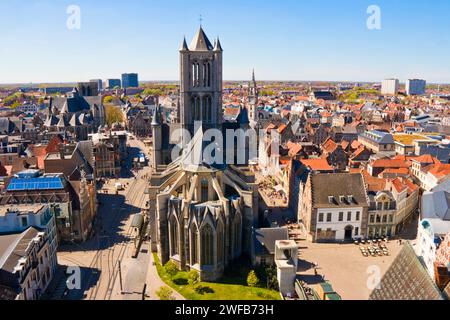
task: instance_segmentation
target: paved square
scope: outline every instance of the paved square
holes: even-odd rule
[[[314,287],[321,282],[321,276],[331,283],[335,291],[341,296],[343,300],[368,300],[371,292],[367,284],[370,275],[368,271],[371,266],[375,266],[380,267],[381,277],[385,274],[391,264],[395,259],[402,247],[396,240],[392,240],[387,245],[390,255],[381,257],[364,257],[361,252],[359,246],[352,244],[316,244],[302,241],[300,245],[300,253],[299,278]],[[313,263],[319,264],[317,278],[314,273]]]

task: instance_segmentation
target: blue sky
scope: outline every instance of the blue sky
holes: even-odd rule
[[[450,83],[450,1],[446,0],[314,0],[225,0],[219,1],[207,0],[129,0],[125,1],[97,0],[1,0],[0,5],[0,83],[59,82],[85,81],[94,78],[118,78],[123,72],[138,72],[141,80],[178,80],[178,49],[185,34],[189,43],[198,28],[201,13],[204,28],[211,40],[219,35],[224,49],[224,79],[229,80],[249,79],[253,66],[259,80],[301,80],[378,81],[387,77],[398,77],[403,83],[407,78],[420,77],[432,82]],[[81,10],[81,30],[70,30],[65,26],[69,15],[65,12],[69,5],[78,5]],[[369,5],[378,5],[381,9],[381,30],[369,30],[366,26],[368,15],[366,11]]]

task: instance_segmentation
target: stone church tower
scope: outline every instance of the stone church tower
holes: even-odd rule
[[[180,93],[181,99],[180,120],[183,128],[189,130],[192,137],[194,134],[194,125],[195,121],[201,121],[203,125],[203,131],[213,128],[220,130],[223,118],[222,103],[222,57],[223,51],[218,38],[213,46],[201,26],[188,48],[187,44],[185,39],[180,47]]]
[[[251,253],[252,237],[252,228],[258,226],[258,189],[253,172],[246,166],[208,165],[200,155],[199,163],[191,164],[184,161],[196,151],[204,149],[203,132],[208,129],[213,128],[221,130],[223,122],[222,107],[222,49],[219,39],[212,45],[201,27],[189,47],[184,39],[180,51],[181,78],[180,99],[180,123],[183,129],[187,129],[194,138],[190,141],[186,139],[182,155],[169,165],[156,165],[150,179],[149,194],[149,219],[152,251],[157,253],[163,265],[171,260],[182,270],[196,270],[203,281],[215,281],[222,277],[225,270],[232,262],[243,255]],[[157,115],[152,124],[155,137],[159,136],[160,119]],[[195,121],[201,122],[201,128],[194,128]],[[157,152],[160,145],[156,144]]]
[[[253,81],[249,82],[248,95],[248,101],[249,119],[251,123],[251,124],[255,124],[258,120],[258,113],[257,109],[259,101],[259,92],[256,81],[255,77],[255,73],[253,69],[252,78],[252,80]]]

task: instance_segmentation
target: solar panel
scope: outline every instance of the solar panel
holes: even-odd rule
[[[29,191],[36,190],[47,190],[64,189],[64,187],[61,178],[57,177],[53,177],[51,178],[41,178],[19,179],[15,178],[11,180],[11,181],[7,188],[8,191],[22,191],[31,190]]]

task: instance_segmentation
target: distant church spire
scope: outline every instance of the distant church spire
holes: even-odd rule
[[[259,95],[255,74],[255,70],[253,68],[252,75],[252,81],[250,81],[248,88],[248,97],[249,109],[248,107],[250,121],[257,122],[258,118],[258,111],[257,111]]]

